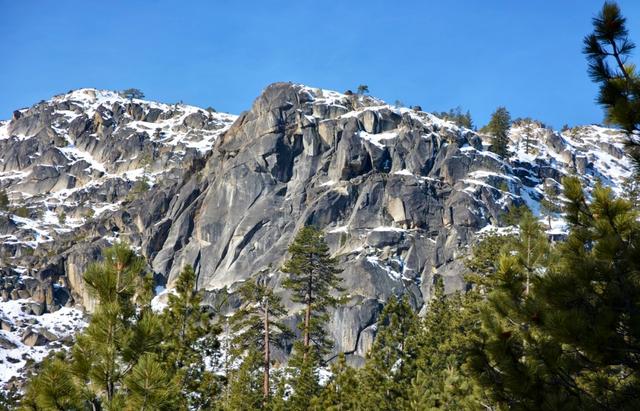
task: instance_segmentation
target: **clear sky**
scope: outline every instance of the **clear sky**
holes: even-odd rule
[[[0,119],[10,117],[11,111],[75,88],[90,87],[119,90],[130,87],[142,89],[147,98],[170,103],[178,101],[238,114],[249,107],[254,98],[272,81],[290,81],[341,91],[367,83],[372,94],[393,103],[398,99],[407,105],[421,105],[426,111],[444,110],[457,106],[470,110],[477,125],[485,124],[497,105],[507,106],[513,117],[530,116],[556,126],[601,122],[602,110],[594,104],[596,89],[587,76],[585,59],[581,52],[583,36],[591,31],[591,19],[602,5],[603,0],[502,0],[394,1],[298,0],[294,1],[248,0],[224,1],[157,0],[63,1],[0,0],[0,47]],[[633,39],[640,43],[640,0],[619,0]]]

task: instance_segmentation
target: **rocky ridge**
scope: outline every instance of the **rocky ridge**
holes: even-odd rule
[[[287,83],[275,83],[266,88],[249,110],[236,118],[191,107],[125,100],[112,93],[81,89],[16,113],[11,121],[0,124],[0,154],[0,169],[0,188],[7,188],[15,204],[24,204],[28,212],[26,218],[7,213],[0,227],[5,277],[15,277],[17,285],[29,278],[57,284],[90,311],[93,304],[82,283],[80,274],[89,262],[98,257],[100,248],[117,238],[126,239],[145,256],[159,283],[169,288],[184,264],[193,264],[198,276],[198,287],[207,291],[207,302],[233,311],[235,287],[254,273],[267,270],[277,290],[283,275],[277,270],[286,256],[286,248],[299,228],[309,223],[322,228],[333,253],[339,257],[350,302],[336,310],[329,327],[336,343],[335,352],[346,351],[354,363],[361,362],[375,335],[375,321],[385,301],[392,295],[409,295],[416,310],[425,309],[435,276],[442,276],[448,291],[463,288],[463,257],[476,235],[500,227],[506,210],[523,203],[539,214],[545,186],[557,187],[563,175],[577,173],[590,189],[598,179],[617,189],[631,168],[623,154],[620,132],[596,126],[577,127],[560,133],[533,121],[521,121],[511,129],[511,158],[502,158],[489,151],[486,137],[416,109],[394,107],[372,97],[340,93]],[[548,234],[561,236],[564,228],[561,215],[555,214]],[[295,323],[297,308],[281,290]],[[149,187],[138,190],[141,179]],[[67,221],[57,218],[63,211]]]

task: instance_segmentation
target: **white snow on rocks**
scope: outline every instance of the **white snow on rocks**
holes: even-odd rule
[[[45,358],[51,350],[63,349],[64,345],[59,340],[66,339],[73,336],[88,324],[82,311],[76,308],[64,307],[53,313],[46,313],[40,316],[26,314],[23,308],[31,301],[22,299],[0,302],[0,318],[7,329],[0,329],[0,370],[0,387],[15,377],[21,375],[28,361],[38,362]],[[49,337],[56,340],[38,346],[29,346],[23,342],[23,337],[29,329],[42,333],[46,332]]]

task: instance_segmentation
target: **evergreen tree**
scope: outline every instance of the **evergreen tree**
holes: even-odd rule
[[[103,261],[90,265],[83,277],[90,292],[98,303],[89,325],[78,338],[69,355],[65,359],[46,362],[40,374],[29,382],[27,392],[34,393],[27,396],[31,409],[54,409],[52,405],[64,401],[73,404],[83,403],[82,408],[88,407],[93,409],[116,410],[125,408],[128,394],[125,382],[143,354],[156,351],[162,338],[161,320],[150,308],[152,278],[144,275],[144,261],[125,244],[119,243],[103,251]],[[130,376],[129,385],[133,382]]]
[[[433,296],[430,301],[419,335],[420,346],[416,362],[418,370],[409,390],[408,408],[416,410],[437,409],[480,409],[480,404],[476,386],[462,368],[465,360],[466,352],[475,342],[473,337],[479,321],[479,293],[474,289],[465,294],[458,292],[446,297],[444,293],[444,285],[441,277],[437,277]]]
[[[508,147],[509,139],[508,134],[511,123],[511,117],[509,111],[504,107],[498,107],[492,115],[490,120],[485,129],[487,133],[491,135],[491,150],[495,153],[503,157],[508,156]]]
[[[640,209],[640,175],[634,174],[623,180],[621,187],[621,191],[624,198],[631,203],[632,207],[636,209]]]
[[[459,106],[446,112],[434,112],[433,114],[445,120],[451,121],[460,127],[464,127],[470,129],[474,129],[474,126],[470,111],[468,109],[464,114]]]
[[[342,352],[338,358],[331,366],[331,376],[329,380],[319,396],[313,399],[309,408],[313,410],[322,411],[336,411],[357,410],[362,409],[360,406],[360,395],[358,383],[357,371],[346,363],[346,357]]]
[[[7,211],[10,203],[6,190],[2,189],[1,191],[0,189],[0,211]]]
[[[129,100],[136,99],[142,99],[146,96],[144,94],[141,90],[134,88],[131,88],[123,90],[119,93],[122,97],[129,99]]]
[[[419,350],[419,341],[418,337],[419,323],[416,313],[405,298],[399,300],[393,296],[385,306],[378,320],[378,331],[364,368],[360,374],[361,398],[364,409],[393,410],[400,409],[406,406],[405,400],[408,396],[407,392],[413,379],[416,375],[416,368],[415,359]]]
[[[367,85],[361,84],[360,84],[357,89],[357,94],[362,96],[363,95],[367,93],[369,93],[369,89]]]
[[[212,323],[209,316],[201,307],[202,297],[201,292],[197,291],[195,286],[196,276],[192,266],[186,265],[175,282],[175,293],[169,294],[167,307],[161,315],[163,326],[163,340],[161,346],[161,360],[168,365],[173,376],[172,381],[178,388],[183,399],[187,400],[189,407],[198,409],[211,407],[212,398],[215,398],[220,388],[219,378],[205,368],[205,357],[213,355],[218,351],[220,345],[217,337],[220,331],[219,327]]]
[[[584,404],[597,409],[635,409],[640,398],[640,363],[637,356],[640,351],[640,282],[638,278],[640,271],[640,225],[637,213],[626,200],[614,198],[611,189],[598,186],[592,191],[592,203],[588,205],[577,177],[563,180],[565,193],[569,201],[567,217],[571,230],[567,240],[559,248],[559,263],[548,272],[538,288],[544,332],[561,348],[560,355],[564,360],[561,383],[566,390],[579,397]]]
[[[143,353],[155,350],[162,339],[162,330],[159,318],[151,310],[149,305],[150,291],[139,293],[140,289],[149,288],[150,284],[143,282],[144,270],[144,260],[123,243],[118,243],[103,251],[103,261],[89,266],[83,277],[86,285],[99,303],[90,323],[85,332],[81,334],[72,350],[73,359],[72,364],[74,374],[79,377],[83,386],[89,387],[97,401],[107,408],[115,408],[122,402],[122,395],[118,395],[124,378]],[[136,302],[136,294],[146,297],[146,302],[141,298]]]
[[[556,213],[560,212],[562,208],[559,204],[557,189],[554,184],[544,184],[544,196],[540,203],[542,214],[546,216],[548,220],[548,226],[550,230],[552,228],[551,223],[551,217]]]
[[[303,321],[300,325],[303,336],[304,359],[312,347],[318,353],[314,357],[320,359],[333,344],[328,339],[323,327],[328,319],[328,309],[336,306],[340,301],[340,297],[335,297],[332,293],[341,292],[338,264],[337,259],[330,257],[328,246],[324,240],[322,232],[313,227],[307,226],[300,230],[289,248],[290,257],[282,268],[283,272],[290,275],[283,281],[283,287],[292,291],[292,300],[305,306],[303,317]]]
[[[42,365],[40,371],[30,380],[25,393],[20,402],[20,409],[24,410],[34,411],[65,410],[63,411],[84,410],[84,404],[81,392],[75,382],[70,368],[63,358],[53,356],[45,360]]]
[[[600,12],[593,20],[594,32],[584,38],[584,52],[589,63],[589,74],[593,81],[600,84],[599,93],[597,99],[598,103],[604,107],[607,122],[620,126],[627,132],[627,149],[636,166],[640,168],[640,140],[635,132],[640,131],[640,77],[637,72],[635,65],[629,63],[628,58],[636,46],[629,38],[625,20],[617,3],[606,1]]]
[[[236,358],[251,350],[255,350],[262,353],[263,359],[263,394],[265,405],[270,397],[270,372],[271,358],[270,354],[273,348],[285,349],[285,342],[293,336],[291,330],[280,320],[287,313],[279,298],[267,284],[268,278],[264,276],[259,276],[246,282],[239,290],[244,303],[242,307],[231,317],[230,324],[233,335],[231,343],[233,348],[232,353]]]
[[[521,235],[500,258],[493,287],[481,312],[482,326],[479,343],[471,349],[468,366],[477,382],[486,389],[493,403],[515,409],[581,409],[615,410],[634,409],[640,397],[640,384],[636,355],[640,347],[640,285],[637,274],[640,270],[640,225],[638,215],[627,201],[613,198],[611,190],[598,186],[592,191],[593,202],[588,204],[577,177],[564,179],[564,192],[569,201],[565,209],[571,229],[567,241],[559,246],[557,252],[549,254],[543,250],[548,247],[537,240],[541,236],[521,227]],[[531,285],[528,294],[526,284],[529,277]]]
[[[294,344],[293,351],[289,361],[288,367],[290,376],[288,380],[292,392],[286,403],[286,409],[294,411],[307,411],[310,400],[320,394],[322,388],[319,383],[318,368],[321,361],[319,352],[311,346],[305,347],[303,342],[297,340]]]
[[[147,353],[141,356],[131,371],[124,380],[124,385],[127,390],[127,394],[124,409],[134,411],[158,411],[165,410],[169,411],[177,409],[178,397],[179,392],[176,386],[170,381],[170,375],[165,368],[162,363],[157,360],[155,354]]]
[[[523,130],[522,140],[524,140],[525,148],[525,153],[528,154],[530,153],[532,140],[533,140],[531,136],[533,129],[531,123],[527,121],[527,122],[524,123]]]
[[[260,369],[262,364],[261,357],[261,353],[256,350],[252,349],[247,352],[240,365],[237,369],[230,372],[228,388],[229,393],[224,405],[224,410],[235,411],[249,411],[262,409],[266,409],[266,405],[262,390],[262,373]]]

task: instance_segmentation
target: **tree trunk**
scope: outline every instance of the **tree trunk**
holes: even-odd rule
[[[309,327],[310,329],[311,308],[311,304],[310,301],[307,305],[305,313],[305,321],[304,338],[303,343],[304,341],[304,346],[303,361],[306,362],[308,350],[310,343],[310,335]]]
[[[263,387],[263,396],[264,400],[263,402],[265,409],[266,407],[270,392],[269,382],[270,362],[270,352],[269,321],[269,303],[268,298],[265,298],[264,311],[264,364]]]

